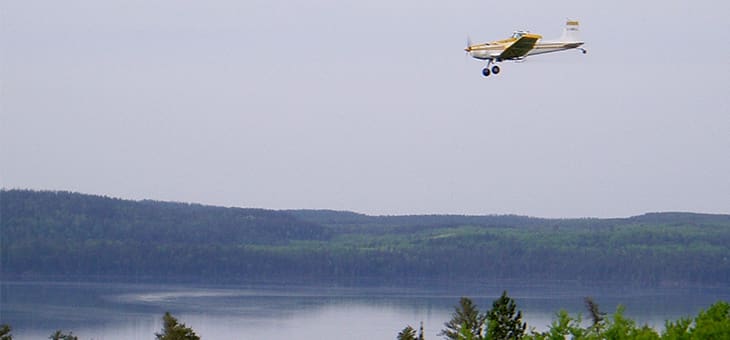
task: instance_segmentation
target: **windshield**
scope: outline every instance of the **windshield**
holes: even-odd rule
[[[528,32],[522,31],[515,31],[512,36],[512,38],[518,39],[527,33]]]

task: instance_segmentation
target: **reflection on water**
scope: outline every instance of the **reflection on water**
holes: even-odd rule
[[[151,339],[161,328],[161,316],[167,310],[206,339],[338,339],[345,335],[351,339],[392,339],[407,324],[417,327],[422,320],[428,339],[438,339],[436,335],[448,319],[460,296],[469,296],[485,311],[505,288],[516,301],[530,327],[543,331],[556,311],[562,308],[572,313],[584,313],[583,298],[591,295],[605,312],[613,312],[618,304],[626,305],[626,314],[639,322],[662,328],[664,320],[693,315],[720,299],[730,300],[730,288],[688,288],[654,289],[584,286],[576,284],[556,283],[530,285],[505,282],[455,286],[441,283],[407,287],[353,287],[278,285],[267,284],[229,286],[27,282],[1,282],[0,323],[10,323],[16,339],[43,339],[57,329],[71,330],[82,339]]]

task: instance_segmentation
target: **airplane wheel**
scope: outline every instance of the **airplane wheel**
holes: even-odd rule
[[[484,68],[482,71],[483,76],[487,77],[488,76],[490,75],[490,71],[489,68]]]
[[[493,66],[491,70],[493,74],[497,75],[500,71],[500,67],[496,65],[494,66]]]

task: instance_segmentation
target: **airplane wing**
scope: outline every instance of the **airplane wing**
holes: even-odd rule
[[[526,56],[529,51],[532,50],[538,40],[543,37],[536,34],[525,34],[515,41],[509,46],[500,54],[498,58],[506,60],[509,59],[514,59]]]

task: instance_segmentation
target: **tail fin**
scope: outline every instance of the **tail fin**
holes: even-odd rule
[[[566,24],[564,29],[560,40],[566,42],[576,42],[580,41],[579,26],[579,22],[575,20],[567,20]]]

